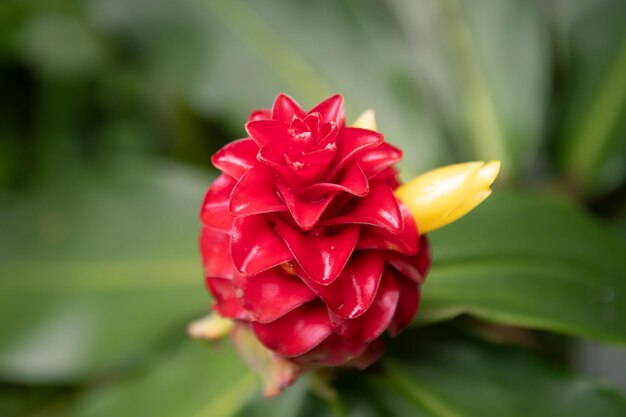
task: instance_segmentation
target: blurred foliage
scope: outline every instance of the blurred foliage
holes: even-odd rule
[[[432,234],[433,259],[428,288],[423,294],[421,310],[417,319],[426,322],[447,319],[466,312],[493,322],[542,329],[626,345],[626,327],[620,318],[626,316],[626,289],[624,247],[612,234],[566,202],[527,194],[499,191],[486,206],[454,224]]]
[[[626,45],[626,3],[619,0],[542,1],[275,0],[3,0],[0,4],[0,416],[379,416],[549,416],[626,415],[623,395],[604,384],[576,375],[568,356],[572,339],[552,335],[547,342],[536,330],[624,345],[626,341]],[[442,164],[469,159],[503,159],[505,171],[492,199],[468,218],[432,235],[436,263],[424,288],[420,327],[388,343],[392,354],[366,373],[339,373],[329,384],[310,375],[273,401],[260,399],[255,379],[245,370],[227,343],[208,347],[187,340],[184,324],[207,311],[210,301],[203,288],[196,246],[198,207],[212,176],[209,156],[226,142],[244,135],[243,122],[251,108],[267,107],[279,91],[291,94],[307,108],[335,91],[345,95],[349,120],[367,108],[376,108],[378,124],[388,140],[406,151],[400,169],[405,178]],[[457,316],[468,315],[505,326],[508,331],[487,332]]]

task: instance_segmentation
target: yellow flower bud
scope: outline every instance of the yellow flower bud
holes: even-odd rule
[[[226,318],[222,318],[218,313],[211,313],[192,322],[187,326],[187,331],[190,336],[197,339],[212,340],[217,340],[229,335],[233,328],[234,323],[233,320]]]
[[[500,169],[500,161],[492,161],[487,163],[481,162],[469,162],[442,167],[428,172],[417,177],[396,189],[395,194],[400,200],[409,207],[416,221],[420,234],[424,234],[446,225],[460,218],[477,206],[491,194],[490,185],[495,181]]]
[[[424,173],[398,188],[395,192],[396,197],[409,207],[416,221],[420,234],[424,234],[454,222],[475,208],[491,194],[490,185],[495,181],[500,169],[501,161],[492,161],[487,163],[477,161],[446,166]],[[377,131],[374,110],[367,110],[356,119],[352,126]]]
[[[352,125],[352,127],[361,128],[376,131],[377,127],[375,118],[375,114],[373,110],[367,110],[360,115]]]

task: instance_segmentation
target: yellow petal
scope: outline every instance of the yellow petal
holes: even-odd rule
[[[484,163],[478,162],[469,162],[440,168],[430,171],[415,178],[406,184],[399,187],[395,192],[396,196],[409,207],[416,220],[420,232],[425,233],[429,231],[453,210],[465,200],[472,191],[477,172]]]
[[[377,127],[375,118],[375,114],[373,110],[367,110],[360,115],[352,125],[352,127],[361,128],[376,131]]]
[[[459,219],[472,210],[485,200],[493,192],[489,189],[480,192],[462,202],[462,203],[453,210],[445,217],[441,219],[438,223],[431,226],[430,231],[435,230],[447,225]],[[421,229],[419,233],[422,233]]]
[[[478,174],[482,186],[486,185],[489,186],[494,182],[498,175],[501,167],[501,162],[496,160],[487,163],[479,170]]]
[[[197,339],[212,340],[216,340],[229,335],[233,327],[233,320],[224,318],[213,312],[192,322],[187,326],[187,331],[190,336]]]
[[[417,177],[406,184],[399,187],[395,193],[400,200],[408,206],[415,218],[420,234],[426,233],[448,224],[466,214],[487,198],[490,193],[489,187],[498,175],[500,165],[500,161],[492,161],[486,164],[482,162],[471,162],[447,166],[430,171]]]

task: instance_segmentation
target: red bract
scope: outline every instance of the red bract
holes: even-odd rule
[[[428,241],[419,235],[412,214],[392,193],[399,182],[393,166],[401,157],[401,151],[384,141],[380,132],[345,126],[341,95],[332,96],[307,112],[288,96],[280,94],[271,110],[254,111],[245,127],[249,137],[228,144],[213,156],[212,162],[222,173],[208,190],[201,211],[202,224],[201,247],[207,286],[215,300],[214,309],[222,316],[246,322],[265,346],[276,354],[305,367],[320,365],[366,367],[382,354],[381,336],[386,330],[394,336],[411,322],[419,306],[420,288],[430,264]]]

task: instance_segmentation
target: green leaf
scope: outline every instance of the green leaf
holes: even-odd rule
[[[95,373],[120,367],[141,365],[158,344],[168,338],[184,338],[185,323],[207,312],[209,298],[203,288],[202,275],[197,253],[198,211],[209,178],[178,166],[135,162],[127,166],[113,166],[114,175],[109,170],[81,172],[54,181],[36,191],[6,200],[0,206],[0,329],[0,376],[3,380],[56,382],[89,377]]]
[[[164,357],[162,361],[142,374],[114,383],[88,390],[64,411],[68,417],[106,417],[110,416],[127,417],[141,416],[160,417],[228,417],[232,416],[251,417],[257,416],[298,417],[322,417],[321,411],[328,409],[324,402],[309,393],[310,377],[304,376],[279,397],[267,399],[262,396],[257,376],[247,370],[229,341],[202,343],[188,340]]]
[[[522,0],[511,0],[492,2],[486,0],[469,2],[456,0],[432,1],[388,0],[406,37],[410,55],[416,66],[415,74],[429,94],[439,116],[453,135],[456,144],[464,159],[501,160],[504,173],[520,176],[534,161],[541,139],[549,75],[548,46],[548,29],[539,3]]]
[[[230,343],[213,344],[209,346],[199,342],[187,341],[170,354],[160,363],[146,372],[118,383],[91,390],[74,405],[68,415],[74,417],[105,417],[112,416],[125,417],[140,416],[163,417],[225,417],[233,415],[247,398],[259,387],[256,377],[246,369],[235,353]]]
[[[413,78],[411,64],[407,60],[407,48],[388,9],[378,1],[340,2],[329,0],[301,3],[285,0],[276,0],[273,7],[268,7],[263,0],[236,0],[225,2],[217,0],[206,0],[208,14],[207,21],[216,40],[213,51],[213,71],[206,74],[206,84],[212,88],[197,88],[191,101],[205,109],[226,113],[234,128],[243,134],[242,123],[253,105],[257,107],[269,107],[275,95],[281,91],[290,94],[304,106],[309,108],[330,94],[339,93],[345,95],[347,121],[352,122],[363,110],[372,109],[376,111],[379,127],[389,141],[403,148],[405,155],[402,172],[408,177],[451,160],[445,153],[445,142],[432,117],[425,109],[424,97]],[[240,89],[240,79],[246,79],[256,88]]]
[[[600,415],[604,417],[621,416],[626,412],[626,401],[616,391],[605,385],[573,375],[525,350],[494,345],[468,337],[455,335],[448,328],[434,330],[413,330],[390,343],[389,350],[382,363],[366,371],[344,371],[330,387],[315,390],[315,375],[306,375],[277,398],[265,399],[260,396],[254,376],[241,367],[229,344],[203,346],[190,341],[182,345],[160,364],[135,377],[86,392],[65,414],[71,417],[139,416],[164,417],[249,417],[262,416],[293,417],[402,416],[449,417],[566,416],[570,417]]]
[[[106,64],[106,50],[103,41],[97,37],[95,31],[83,22],[69,15],[59,14],[42,14],[28,19],[24,25],[21,40],[21,53],[26,61],[43,74],[64,78],[79,78],[88,75]],[[63,47],[71,42],[73,46],[72,48]]]
[[[46,417],[56,417],[53,413],[53,407],[57,404],[56,400],[66,394],[63,390],[57,387],[34,387],[0,384],[0,415],[10,417],[19,417],[32,415],[37,411],[44,409],[47,411]]]
[[[398,352],[384,359],[384,371],[381,375],[367,377],[370,395],[363,394],[382,409],[379,415],[391,416],[474,417],[585,416],[593,415],[612,416],[622,416],[626,411],[626,401],[616,390],[597,382],[575,376],[522,349],[492,345],[485,342],[465,337],[453,336],[449,332],[440,334],[412,332],[398,346]]]
[[[246,400],[242,399],[240,403],[240,407],[237,412],[232,415],[235,417],[264,417],[268,416],[287,417],[330,417],[334,416],[331,408],[327,402],[312,394],[311,380],[314,379],[309,375],[304,375],[292,386],[288,387],[283,393],[276,397],[272,398],[264,398],[259,390]],[[340,406],[339,399],[336,397],[334,403]]]
[[[626,176],[626,88],[626,4],[618,0],[601,0],[597,1],[581,1],[574,7],[562,5],[556,8],[562,47],[562,70],[569,72],[563,85],[567,94],[562,97],[562,122],[558,130],[560,161],[572,181],[588,194],[596,194],[617,187]]]
[[[624,248],[611,233],[571,204],[524,194],[498,192],[482,206],[464,219],[432,234],[434,260],[432,270],[423,288],[423,303],[417,319],[423,322],[447,319],[463,313],[469,313],[487,320],[511,325],[538,328],[622,344],[626,343],[626,289]]]

